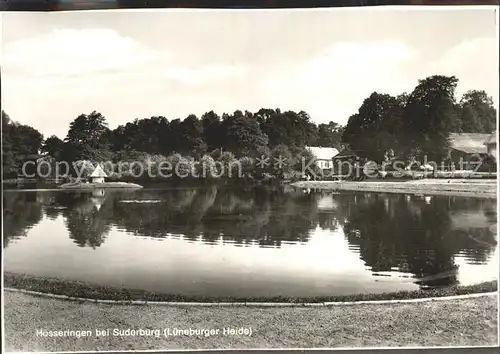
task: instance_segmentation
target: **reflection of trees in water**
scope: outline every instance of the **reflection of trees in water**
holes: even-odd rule
[[[43,209],[43,211],[46,217],[51,220],[55,220],[61,214],[61,210],[59,208],[51,206],[45,206]]]
[[[484,264],[490,259],[497,242],[495,238],[495,234],[492,229],[492,228],[487,227],[482,228],[470,228],[466,230],[457,230],[452,233],[464,241],[461,248],[461,253],[468,264]]]
[[[111,222],[117,226],[137,235],[156,237],[164,237],[168,233],[174,233],[198,236],[197,229],[197,225],[207,209],[212,205],[218,191],[214,188],[207,188],[205,189],[181,189],[162,191],[155,191],[154,195],[144,195],[136,199],[132,197],[126,199],[131,202],[123,203],[122,195],[117,196],[112,212],[109,216]],[[140,200],[146,200],[160,201],[151,203],[149,202],[141,203]]]
[[[200,189],[178,189],[170,192],[171,193],[166,194],[167,200],[166,200],[169,206],[172,210],[179,211],[183,211],[192,204],[195,197],[198,193]]]
[[[319,225],[322,229],[335,230],[341,225],[340,220],[335,217],[335,214],[323,212],[321,213],[322,212],[318,213],[318,221]]]
[[[61,200],[60,193],[53,191],[46,191],[42,192],[37,192],[37,200],[43,207],[43,212],[46,217],[50,220],[55,220],[61,213],[63,208],[66,208],[61,205],[60,200]]]
[[[459,253],[465,253],[476,262],[484,262],[494,250],[495,244],[493,235],[488,227],[472,228],[466,231],[453,229],[452,214],[467,209],[477,210],[483,208],[487,201],[459,198],[454,198],[454,201],[447,197],[435,197],[429,205],[419,197],[412,197],[408,204],[408,196],[398,195],[377,195],[369,204],[356,203],[349,213],[348,222],[345,226],[345,232],[349,242],[359,246],[361,257],[374,272],[389,271],[393,268],[414,274],[426,286],[448,285],[457,281],[456,266],[453,258]],[[484,243],[472,241],[471,234],[478,234]],[[349,205],[344,204],[343,210],[348,209]],[[363,199],[363,195],[356,198]]]
[[[276,211],[271,216],[271,221],[268,225],[268,233],[271,238],[281,239],[289,241],[297,241],[304,242],[308,240],[310,230],[314,228],[317,224],[317,215],[318,213],[316,200],[313,195],[307,196],[288,194],[276,194],[277,206]]]
[[[70,237],[78,246],[83,247],[87,246],[94,248],[99,247],[104,241],[110,229],[109,221],[107,215],[112,207],[112,203],[106,201],[106,198],[96,197],[89,193],[77,193],[61,193],[59,196],[59,201],[62,205],[68,207],[61,212],[65,218],[65,224],[70,235]]]
[[[315,212],[313,203],[308,196],[292,193],[284,193],[263,188],[257,188],[249,191],[222,190],[217,194],[223,196],[215,201],[214,207],[209,210],[203,220],[204,235],[209,235],[210,238],[215,238],[222,234],[229,239],[239,242],[257,241],[262,245],[279,246],[283,240],[303,242],[307,240],[308,234],[312,226]],[[231,201],[231,208],[227,207],[226,201]]]
[[[466,262],[470,264],[483,264],[489,260],[497,244],[496,235],[497,213],[496,199],[462,198],[451,197],[453,208],[451,211],[451,216],[453,223],[453,230],[450,231],[456,239],[460,240],[460,252],[464,257]]]
[[[86,192],[4,193],[4,247],[15,237],[25,234],[27,229],[42,220],[42,209],[50,220],[62,215],[71,238],[80,246],[97,247],[103,243],[112,224],[136,235],[154,237],[177,235],[191,241],[230,243],[239,246],[253,244],[278,247],[284,242],[307,242],[311,231],[318,225],[324,229],[335,230],[342,226],[348,242],[359,250],[361,258],[373,272],[391,271],[395,268],[402,272],[412,274],[428,287],[456,282],[456,267],[453,258],[460,253],[468,263],[485,263],[496,248],[496,234],[493,226],[496,222],[496,200],[444,197],[434,197],[429,205],[422,197],[370,193],[364,194],[316,192],[306,193],[299,190],[284,191],[262,187],[234,189],[206,186],[202,188],[192,188],[169,190],[111,191],[101,196]],[[123,203],[124,200],[132,201],[138,199],[160,201],[155,203]]]
[[[164,191],[156,191],[156,196],[147,198],[142,195],[141,199],[161,200],[161,203],[125,203],[115,202],[113,211],[110,215],[112,223],[132,233],[152,237],[164,237],[168,234],[182,234],[186,238],[193,240],[202,240],[206,242],[219,242],[221,235],[224,240],[244,244],[256,240],[263,244],[279,245],[279,240],[298,241],[305,241],[315,219],[314,200],[309,196],[304,196],[299,193],[283,193],[279,190],[272,190],[265,188],[250,188],[232,189],[210,186],[197,189],[183,189]]]
[[[3,192],[3,245],[4,248],[8,246],[10,242],[20,237],[26,236],[27,231],[42,220],[42,208],[41,204],[37,202],[36,193],[32,192]]]
[[[50,220],[54,220],[62,213],[63,209],[69,209],[73,208],[77,200],[82,199],[82,194],[73,192],[67,193],[60,191],[52,191],[24,192],[21,191],[17,192],[6,192],[3,196],[4,205],[3,218],[4,242],[4,248],[11,240],[20,236],[25,236],[28,229],[39,223],[44,215]]]

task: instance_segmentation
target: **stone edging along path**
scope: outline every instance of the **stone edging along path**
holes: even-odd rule
[[[360,301],[342,302],[299,303],[286,303],[264,302],[213,302],[208,303],[196,302],[182,302],[130,300],[104,300],[87,298],[73,297],[69,296],[12,288],[4,288],[4,291],[31,295],[41,297],[64,300],[104,304],[119,305],[146,305],[169,306],[174,307],[178,306],[191,307],[317,307],[344,306],[378,304],[418,303],[427,302],[476,298],[490,296],[498,296],[499,291],[473,294],[411,299],[389,300]]]

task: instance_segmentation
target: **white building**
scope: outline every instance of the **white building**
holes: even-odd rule
[[[334,148],[324,147],[307,147],[306,145],[306,149],[307,149],[316,157],[317,161],[318,167],[322,169],[330,169],[333,167],[333,163],[332,158],[338,154],[339,152],[338,150]]]
[[[94,183],[104,183],[104,178],[108,177],[107,176],[106,174],[100,166],[101,165],[98,165],[90,176],[91,182]]]

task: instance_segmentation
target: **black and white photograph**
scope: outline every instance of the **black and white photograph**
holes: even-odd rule
[[[499,6],[369,6],[365,7],[302,9],[162,9],[0,13],[2,188],[2,334],[5,353],[259,349],[349,349],[491,347],[499,345],[498,294],[499,260],[497,209],[497,134],[499,91]]]

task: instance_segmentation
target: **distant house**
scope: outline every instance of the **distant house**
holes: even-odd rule
[[[333,160],[332,160],[335,156],[339,154],[339,152],[336,148],[324,147],[307,147],[306,145],[306,149],[308,149],[316,157],[317,161],[318,167],[322,169],[329,169],[333,167]]]
[[[490,135],[484,144],[485,144],[487,150],[487,154],[493,156],[496,160],[497,156],[497,138],[496,136],[497,132],[495,131],[494,133],[490,134]]]
[[[450,136],[451,145],[450,154],[451,159],[454,164],[459,164],[462,162],[467,162],[472,161],[473,154],[483,159],[487,154],[488,150],[485,142],[490,138],[490,134],[474,133],[452,133]],[[466,169],[470,169],[473,166],[462,166]]]
[[[345,149],[335,156],[333,159],[336,174],[346,176],[352,174],[353,172],[357,174],[362,172],[359,170],[352,170],[352,167],[358,166],[360,169],[362,165],[361,162],[362,160],[358,154],[354,151],[349,149]]]
[[[106,179],[107,175],[100,166],[101,165],[98,165],[90,176],[91,182],[94,183],[103,183],[105,177]]]

